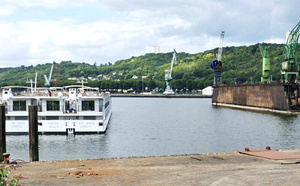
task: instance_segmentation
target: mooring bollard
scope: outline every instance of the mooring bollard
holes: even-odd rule
[[[38,140],[38,124],[37,105],[32,105],[30,106],[29,107],[29,145],[30,161],[39,161],[39,157]]]
[[[5,105],[0,105],[0,154],[6,153],[6,134],[5,125],[6,127],[5,122]],[[3,156],[0,156],[0,161],[4,161]]]
[[[2,157],[4,162],[5,160],[6,162],[4,163],[9,163],[9,159],[8,159],[10,155],[9,153],[3,153]]]

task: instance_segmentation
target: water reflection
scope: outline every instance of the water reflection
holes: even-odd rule
[[[52,160],[82,159],[88,159],[92,158],[93,159],[100,158],[107,155],[108,149],[108,145],[106,144],[108,139],[103,135],[87,135],[65,136],[48,136],[44,135],[39,137],[40,144],[39,148],[40,148],[40,160],[47,160],[50,156]]]

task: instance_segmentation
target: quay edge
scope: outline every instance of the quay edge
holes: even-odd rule
[[[212,96],[208,95],[192,94],[179,94],[171,95],[155,94],[111,94],[111,97],[136,97],[153,98],[212,98]]]
[[[300,115],[300,112],[294,111],[289,111],[279,110],[268,108],[264,108],[249,106],[245,106],[229,104],[217,103],[212,103],[213,106],[219,106],[232,108],[237,109],[253,111],[260,112],[267,112],[279,114],[288,115]]]

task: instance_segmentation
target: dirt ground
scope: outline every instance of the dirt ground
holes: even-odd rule
[[[244,155],[235,152],[233,153],[201,154],[194,155],[151,157],[122,158],[110,159],[103,159],[64,161],[35,162],[27,163],[19,163],[20,167],[12,173],[28,177],[29,178],[19,181],[24,185],[295,185],[300,183],[300,167],[299,160],[283,161],[278,161],[270,160]],[[287,151],[296,154],[300,154],[300,150]]]

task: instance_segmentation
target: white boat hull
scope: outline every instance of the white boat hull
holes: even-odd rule
[[[41,134],[49,134],[51,133],[56,134],[60,133],[62,134],[66,134],[69,132],[67,131],[72,131],[77,134],[84,133],[105,133],[109,123],[112,113],[110,112],[107,116],[105,120],[44,120],[38,121],[39,125],[38,126],[38,132]],[[6,123],[6,133],[11,134],[28,134],[29,130],[29,124],[28,120],[7,120]]]

